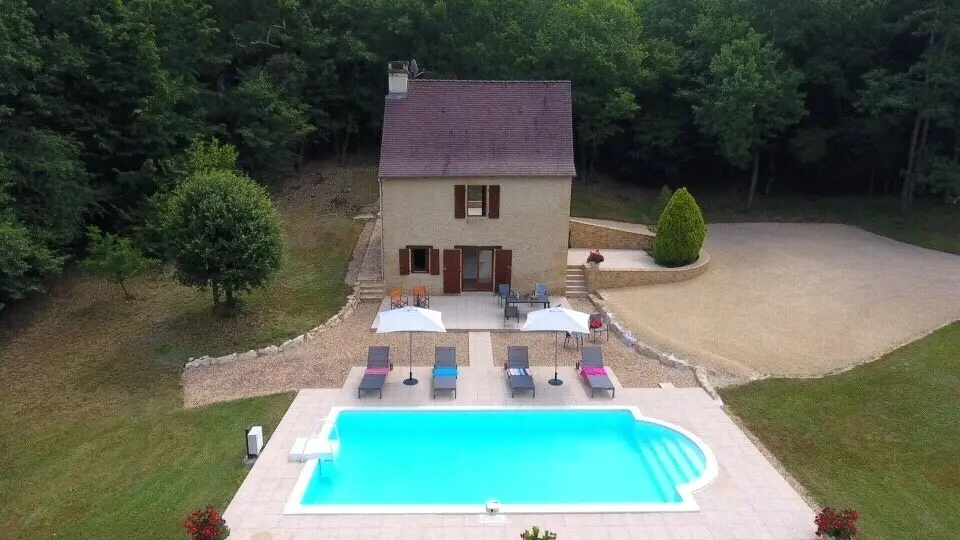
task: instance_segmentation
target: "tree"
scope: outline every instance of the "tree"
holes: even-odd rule
[[[119,285],[127,300],[135,297],[126,289],[125,281],[143,272],[153,266],[153,262],[145,257],[133,244],[130,239],[113,234],[105,234],[95,227],[88,227],[88,233],[89,245],[87,258],[81,263],[83,267],[111,282]]]
[[[681,188],[674,193],[659,219],[651,255],[658,264],[671,267],[682,266],[694,262],[699,258],[699,254],[706,236],[706,228],[702,213],[694,198],[686,188]]]
[[[797,70],[785,64],[781,53],[759,34],[751,31],[745,37],[735,39],[723,45],[711,61],[707,75],[701,79],[701,86],[691,93],[696,121],[703,133],[717,139],[721,155],[736,166],[745,167],[753,161],[747,207],[751,208],[755,197],[761,151],[785,129],[799,121],[805,113],[801,94],[798,89],[802,76]]]
[[[162,220],[164,236],[176,264],[176,278],[183,284],[204,290],[211,288],[214,305],[219,307],[223,293],[228,311],[235,307],[237,295],[265,285],[281,266],[283,246],[280,218],[265,189],[240,173],[222,170],[205,170],[193,175],[176,188],[164,203]]]
[[[32,238],[25,227],[9,219],[0,219],[0,308],[10,301],[24,298],[28,293],[42,290],[42,283],[44,279],[53,275],[60,269],[63,259],[39,242]]]

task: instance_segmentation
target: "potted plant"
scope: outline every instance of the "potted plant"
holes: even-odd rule
[[[604,256],[601,254],[599,250],[595,250],[590,252],[587,258],[587,264],[591,265],[595,267],[605,260]]]
[[[542,531],[537,527],[535,526],[528,530],[523,531],[520,536],[522,540],[557,540],[557,535],[547,530]]]
[[[815,519],[815,523],[817,527],[816,536],[823,536],[835,540],[850,540],[856,535],[858,531],[856,523],[859,516],[857,511],[850,509],[839,511],[835,508],[829,507],[825,507],[818,514]]]
[[[229,535],[229,530],[225,521],[215,507],[211,504],[206,506],[206,508],[195,511],[189,514],[184,524],[191,540],[225,540]]]

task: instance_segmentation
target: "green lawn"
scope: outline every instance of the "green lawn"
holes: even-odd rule
[[[352,219],[353,213],[376,199],[375,163],[363,167],[325,168],[322,176],[307,174],[288,182],[274,196],[283,215],[287,256],[286,265],[271,286],[246,298],[246,312],[228,320],[212,316],[209,296],[162,279],[140,279],[130,285],[138,300],[124,301],[118,287],[72,272],[48,295],[4,317],[0,347],[0,539],[183,539],[182,520],[190,509],[212,502],[224,508],[245,476],[243,427],[261,423],[270,434],[291,402],[292,393],[245,400],[184,411],[179,380],[185,358],[261,346],[294,336],[324,320],[338,309],[349,290],[342,279],[362,224]]]
[[[744,196],[706,190],[692,189],[693,194],[702,208],[707,222],[835,222],[853,225],[878,234],[916,245],[950,253],[960,254],[960,205],[946,205],[932,200],[918,199],[913,209],[906,215],[899,213],[899,199],[892,197],[817,197],[780,196],[759,199],[751,212],[744,211]],[[601,177],[598,182],[585,185],[578,181],[574,182],[571,212],[573,216],[598,218],[650,224],[652,213],[650,209],[658,194],[657,190],[634,187]]]
[[[766,380],[720,391],[726,403],[782,462],[821,504],[860,509],[864,540],[954,540],[960,530],[960,348],[960,321],[873,362],[836,376],[811,380]]]

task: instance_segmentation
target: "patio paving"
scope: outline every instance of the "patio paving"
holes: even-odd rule
[[[512,318],[506,323],[503,316],[504,308],[497,300],[497,296],[491,293],[466,293],[458,295],[431,295],[430,300],[430,309],[441,311],[443,324],[447,330],[515,331],[522,327],[529,312],[543,308],[543,304],[517,304],[520,314],[519,322]],[[549,296],[551,306],[571,307],[566,298],[562,296]],[[380,303],[379,312],[390,310],[390,300],[388,296]],[[370,329],[376,330],[379,323],[379,315],[373,319]]]
[[[699,388],[617,389],[616,398],[600,397],[591,399],[572,367],[560,367],[560,376],[567,383],[556,388],[545,383],[554,370],[548,367],[533,366],[537,395],[510,398],[502,371],[480,359],[461,369],[457,399],[445,395],[430,399],[429,367],[414,367],[414,373],[423,383],[412,387],[403,386],[404,370],[393,370],[380,400],[373,393],[358,399],[355,389],[362,375],[362,368],[353,368],[341,389],[301,390],[223,515],[232,529],[231,540],[413,539],[515,540],[523,529],[536,525],[557,533],[560,540],[608,540],[631,539],[667,540],[813,540],[813,511],[709,395]],[[636,405],[645,416],[671,422],[696,434],[715,452],[719,465],[719,476],[709,485],[693,494],[701,512],[678,513],[501,515],[494,519],[481,515],[283,515],[283,509],[305,464],[287,461],[295,437],[317,434],[331,407],[435,406],[507,405],[515,406]],[[470,333],[471,345],[486,340],[484,333]],[[615,475],[616,463],[601,465]],[[477,353],[489,355],[489,350],[476,346]]]

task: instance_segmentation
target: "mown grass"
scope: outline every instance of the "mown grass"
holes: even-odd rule
[[[951,253],[960,254],[960,205],[946,205],[933,200],[918,199],[907,215],[899,211],[899,200],[894,197],[868,197],[862,196],[820,197],[779,196],[758,199],[753,209],[748,212],[744,209],[744,196],[725,192],[693,189],[692,193],[700,205],[708,222],[832,222],[853,225],[884,236],[930,249]],[[572,216],[617,220],[637,223],[654,224],[656,218],[651,210],[659,191],[622,184],[602,177],[599,182],[587,184],[574,181],[571,211]]]
[[[960,523],[960,377],[960,321],[891,353],[881,359],[839,375],[813,380],[766,380],[720,391],[728,407],[735,412],[821,504],[861,510],[862,540],[944,540],[956,538]]]
[[[269,287],[245,297],[245,312],[228,320],[211,315],[210,296],[157,277],[139,280],[130,285],[138,299],[126,302],[117,287],[77,273],[64,278],[49,295],[5,317],[0,342],[0,514],[0,539],[183,539],[182,520],[190,509],[212,502],[223,508],[245,476],[243,427],[261,423],[270,434],[292,400],[292,394],[249,399],[184,411],[179,378],[186,357],[247,349],[287,339],[319,323],[340,308],[348,290],[342,279],[362,224],[352,219],[353,213],[376,199],[375,164],[367,162],[344,170],[325,166],[319,178],[312,170],[285,184],[274,196],[283,217],[287,258],[284,268]]]

